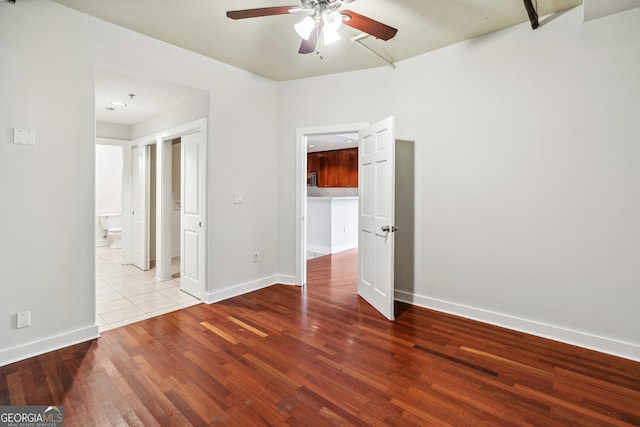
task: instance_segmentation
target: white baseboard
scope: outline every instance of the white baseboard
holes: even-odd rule
[[[329,246],[325,246],[313,244],[307,244],[307,246],[306,250],[311,252],[318,253],[326,255],[331,253],[331,249]]]
[[[19,361],[83,342],[99,338],[98,326],[92,326],[86,328],[55,336],[47,338],[43,340],[34,342],[9,349],[0,351],[0,366],[4,366]]]
[[[96,248],[97,247],[109,246],[111,243],[109,240],[105,239],[96,239],[95,244]]]
[[[336,245],[332,247],[332,254],[333,254],[347,250],[353,249],[358,247],[358,243],[356,240],[355,242],[351,242],[345,243],[341,245]]]
[[[223,290],[210,292],[205,293],[204,303],[213,303],[261,289],[276,284],[295,285],[295,277],[291,276],[273,275],[256,280],[235,285]]]
[[[295,286],[301,286],[300,283],[296,283],[296,277],[294,276],[282,275],[275,275],[277,276],[272,276],[277,279],[275,283],[273,284],[281,284]]]
[[[413,294],[403,291],[395,290],[395,300],[474,320],[534,335],[577,346],[640,362],[640,346],[603,337],[524,319],[445,301]]]

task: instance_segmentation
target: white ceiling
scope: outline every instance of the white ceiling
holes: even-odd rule
[[[307,152],[309,153],[313,152],[334,150],[358,147],[359,134],[355,133],[348,133],[346,134],[338,134],[316,135],[307,136]]]
[[[104,67],[97,67],[95,73],[95,108],[97,121],[127,125],[131,125],[170,109],[204,93],[201,90],[167,82],[153,81],[144,76],[139,76],[120,70]],[[115,102],[127,103],[127,106],[115,106],[110,103]],[[128,94],[134,94],[133,99]]]
[[[299,4],[297,0],[52,0],[84,13],[269,78],[278,81],[384,66],[383,61],[351,42],[351,37],[362,33],[344,25],[340,30],[342,38],[339,42],[323,49],[323,59],[315,54],[301,55],[297,53],[300,41],[292,26],[305,15],[297,14],[233,20],[226,17],[226,11],[233,10]],[[392,62],[401,60],[527,21],[528,17],[522,0],[357,0],[344,7],[399,29],[397,35],[387,42],[368,37],[361,42]],[[96,67],[96,119],[100,121],[130,125],[162,112],[203,93],[199,90],[166,82],[151,81],[146,77],[107,67]],[[640,0],[584,0],[585,21],[640,6]],[[533,0],[541,17],[581,4],[583,0]],[[347,137],[333,135],[327,143],[340,148]],[[108,111],[111,101],[127,102],[127,106]],[[136,94],[133,99],[128,98],[130,93]]]
[[[298,55],[300,40],[292,26],[303,18],[305,14],[294,14],[235,20],[228,19],[225,12],[232,10],[289,5],[299,5],[297,0],[56,0],[54,1],[101,19],[278,81],[384,66],[383,61],[350,41],[351,37],[361,33],[344,25],[340,30],[342,40],[323,49],[323,60],[316,54]],[[346,5],[348,9],[399,29],[397,35],[387,42],[368,37],[363,43],[393,63],[458,42],[528,21],[528,17],[522,0],[358,0]],[[539,17],[581,4],[583,0],[536,0]]]

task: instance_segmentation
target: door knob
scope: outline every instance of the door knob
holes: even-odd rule
[[[394,232],[398,231],[398,227],[396,226],[390,226],[386,225],[381,227],[382,231],[387,232]]]

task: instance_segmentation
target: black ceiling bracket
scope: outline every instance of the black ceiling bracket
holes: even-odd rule
[[[532,29],[534,29],[538,28],[539,24],[537,11],[533,5],[532,0],[524,0],[524,4],[528,14],[530,22],[531,22]]]

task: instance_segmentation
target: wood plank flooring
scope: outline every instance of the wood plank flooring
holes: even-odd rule
[[[100,426],[119,425],[160,426],[212,425],[249,426],[285,425],[306,426],[388,425],[399,426],[449,425],[462,426],[607,426],[640,425],[640,363],[638,363],[408,305],[396,304],[397,322],[388,322],[357,296],[355,250],[309,261],[307,289],[278,285],[212,305],[198,305],[105,332],[101,338],[0,368],[0,405],[64,405],[66,426]]]

